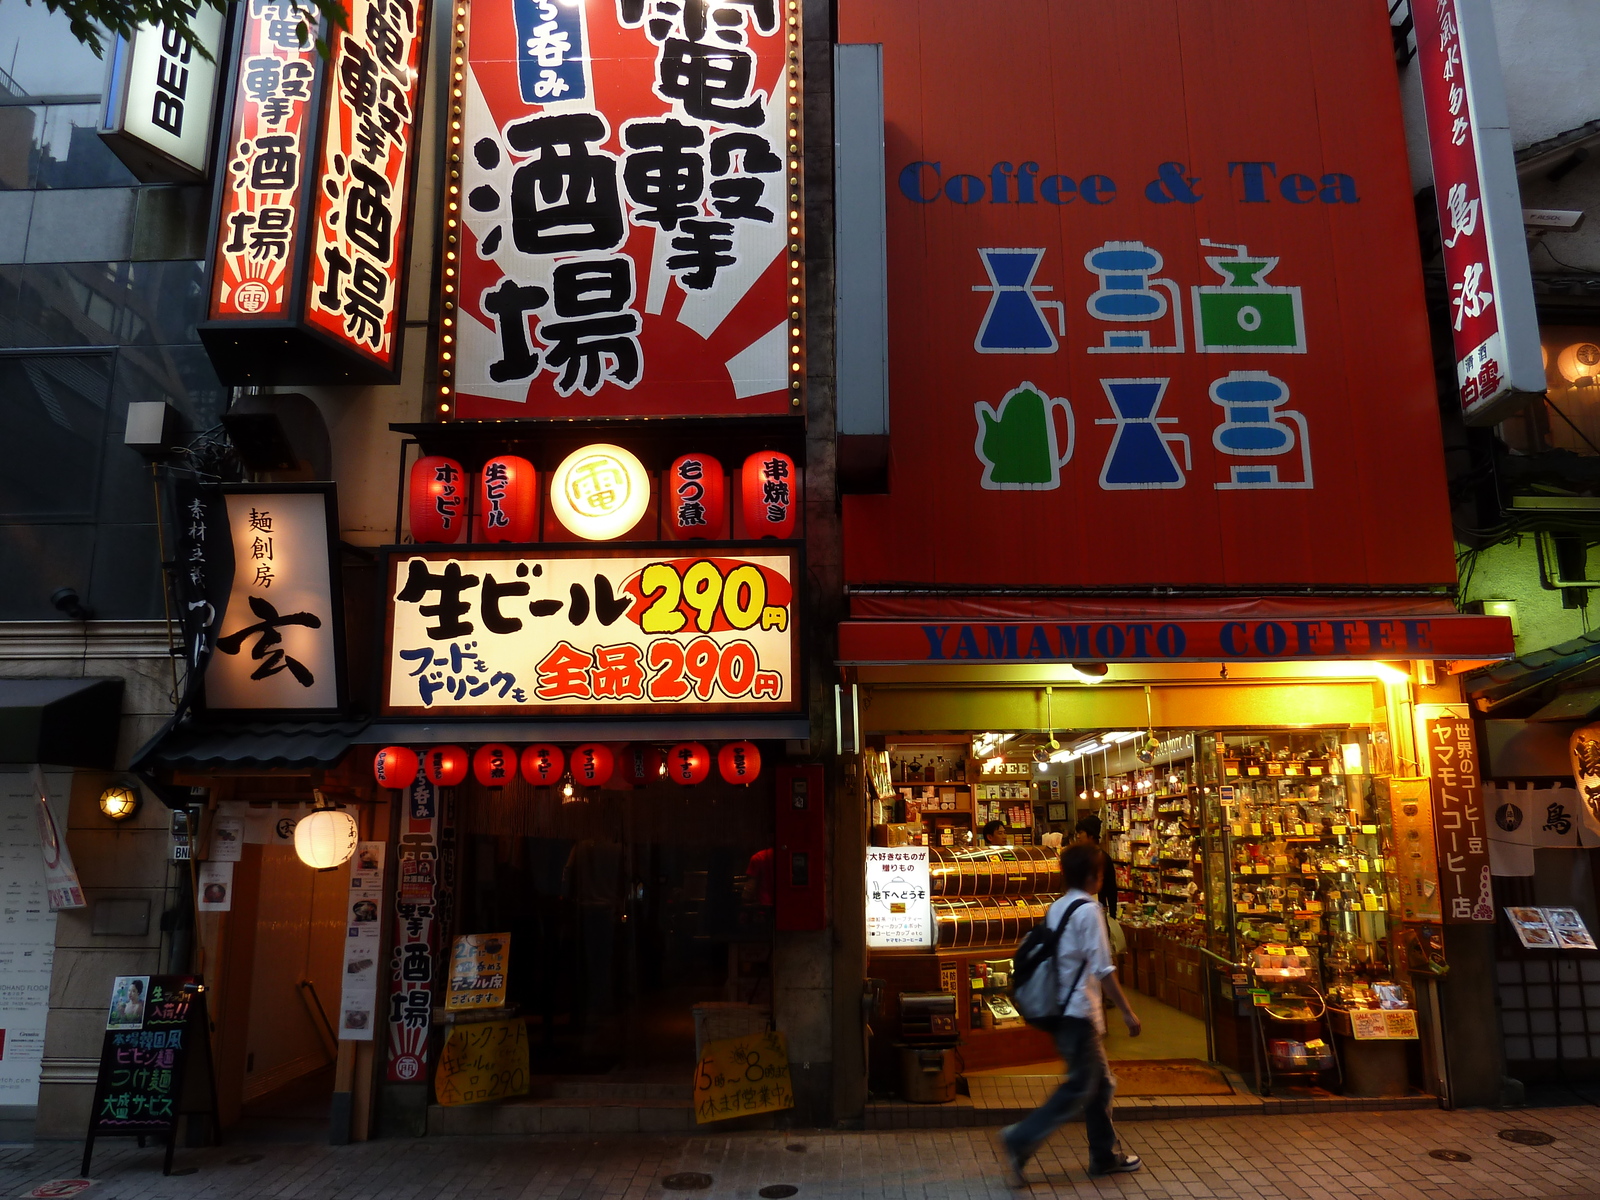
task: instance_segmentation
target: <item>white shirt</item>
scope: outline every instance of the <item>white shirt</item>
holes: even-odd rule
[[[1087,900],[1072,916],[1057,942],[1056,957],[1060,994],[1065,996],[1082,968],[1081,974],[1067,1004],[1064,1015],[1090,1020],[1098,1032],[1105,1033],[1101,980],[1116,969],[1111,954],[1104,912],[1095,897],[1075,887],[1057,900],[1048,911],[1046,921],[1052,929],[1060,921],[1067,907],[1077,900]]]

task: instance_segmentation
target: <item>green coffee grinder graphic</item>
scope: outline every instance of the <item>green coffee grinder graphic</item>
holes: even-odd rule
[[[981,486],[991,490],[1050,490],[1060,486],[1060,468],[1071,459],[1075,437],[1073,410],[1066,399],[1053,399],[1030,382],[1023,382],[1004,397],[997,408],[981,401],[974,405],[977,424],[975,454],[984,465]],[[1065,417],[1066,441],[1064,449],[1059,446],[1053,410],[1059,406]]]
[[[1191,287],[1197,350],[1206,352],[1306,353],[1301,291],[1298,287],[1267,286],[1265,278],[1279,262],[1279,257],[1249,256],[1245,246],[1201,240],[1203,246],[1236,252],[1230,256],[1206,256],[1206,262],[1227,281],[1221,285]]]

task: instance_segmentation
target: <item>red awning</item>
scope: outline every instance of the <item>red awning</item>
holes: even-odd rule
[[[1033,620],[850,620],[840,624],[838,661],[842,664],[938,664],[1127,663],[1202,661],[1433,660],[1510,658],[1514,653],[1510,620],[1504,617],[1388,610],[1366,615],[1218,613],[1216,606],[1203,618],[1146,603],[1138,612],[1101,620],[1087,615]]]
[[[849,594],[850,618],[867,620],[1046,621],[1133,621],[1194,619],[1347,618],[1402,618],[1458,615],[1452,601],[1440,595],[1350,597],[1276,596],[1140,598],[1123,596],[1105,597],[1031,596],[1017,593],[992,595],[858,590]]]

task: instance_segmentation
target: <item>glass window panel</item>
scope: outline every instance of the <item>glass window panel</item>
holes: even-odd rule
[[[0,620],[61,620],[61,614],[49,604],[49,596],[62,587],[74,587],[82,597],[88,593],[95,532],[92,525],[30,524],[0,524],[0,576],[7,584],[0,588]]]
[[[16,103],[30,97],[64,95],[98,95],[102,90],[105,77],[105,63],[73,35],[66,15],[48,11],[42,3],[27,4],[9,0],[0,7],[0,102]]]
[[[6,433],[10,443],[27,448],[0,477],[0,521],[92,519],[95,509],[108,404],[111,365],[108,356],[39,355],[0,359],[0,395],[6,396]]]
[[[160,552],[155,525],[151,524],[101,524],[96,530],[92,576],[85,602],[96,618],[110,620],[151,620],[162,616]],[[146,474],[146,500],[138,515],[154,512],[154,498],[148,494],[148,478]]]
[[[190,437],[217,427],[230,394],[217,378],[206,352],[197,344],[130,348],[119,353],[116,380],[116,394],[126,403],[144,400],[162,400],[173,405],[184,418]]]
[[[112,262],[57,265],[31,265],[25,268],[18,307],[18,319],[25,337],[17,339],[24,345],[108,345],[118,341],[119,328],[134,328],[129,324],[119,324],[118,314],[129,299],[129,264]]]
[[[0,106],[0,189],[11,190],[29,189],[35,186],[38,155],[38,144],[43,134],[45,108],[33,106]]]
[[[37,168],[37,186],[44,188],[83,188],[137,185],[137,179],[98,136],[99,106],[94,104],[49,106],[45,111]]]
[[[204,267],[200,262],[133,262],[119,278],[125,282],[124,303],[117,322],[113,326],[118,341],[126,345],[196,343],[195,324],[204,319],[206,299]]]

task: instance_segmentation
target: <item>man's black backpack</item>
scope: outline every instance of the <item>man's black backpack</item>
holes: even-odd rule
[[[1061,934],[1077,910],[1091,901],[1081,898],[1068,905],[1060,921],[1052,928],[1047,921],[1041,922],[1025,936],[1013,957],[1011,989],[1015,1006],[1028,1024],[1054,1033],[1088,962],[1081,964],[1065,997],[1058,997],[1059,985],[1054,963]]]

